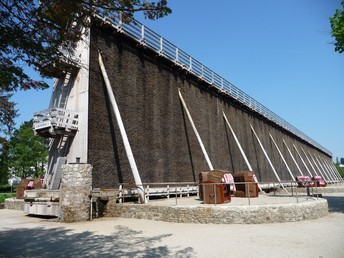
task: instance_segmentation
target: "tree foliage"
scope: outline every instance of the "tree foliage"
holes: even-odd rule
[[[343,53],[344,51],[344,1],[341,2],[342,7],[341,9],[337,9],[335,13],[331,18],[330,16],[331,31],[332,37],[336,38],[335,39],[334,46],[335,44],[335,51],[341,53]]]
[[[3,92],[1,89],[1,83],[0,85],[0,147],[7,142],[6,141],[7,137],[10,135],[13,130],[15,125],[14,120],[18,115],[18,111],[15,108],[15,103],[9,99],[14,95],[7,92]],[[2,66],[0,62],[0,74],[1,72]]]
[[[344,178],[344,167],[341,167],[341,165],[344,165],[344,159],[343,157],[339,158],[337,156],[336,161],[335,165],[336,167],[336,168],[342,177]]]
[[[0,0],[0,136],[3,142],[14,128],[14,120],[17,115],[14,103],[10,100],[13,93],[18,90],[37,89],[44,89],[49,86],[42,80],[33,80],[25,71],[24,67],[29,66],[40,73],[43,77],[56,75],[61,72],[66,72],[70,67],[59,61],[65,57],[64,53],[69,52],[73,49],[73,45],[82,38],[82,31],[73,29],[73,26],[80,25],[87,27],[91,26],[90,17],[96,14],[109,17],[121,13],[124,22],[130,22],[136,12],[142,11],[148,19],[158,19],[172,12],[167,6],[167,0],[148,1],[144,0],[29,0]]]
[[[7,180],[9,176],[8,156],[9,143],[6,141],[5,141],[1,144],[0,145],[0,184],[5,183]]]
[[[15,130],[12,137],[10,138],[8,152],[8,168],[10,168],[14,171],[14,175],[22,178],[33,177],[37,177],[44,174],[44,166],[47,162],[48,152],[46,148],[46,139],[39,137],[34,135],[32,128],[33,121],[31,120],[23,123],[20,128]]]
[[[338,164],[335,164],[336,168],[341,176],[343,179],[344,177],[344,168],[339,166],[341,164],[336,163]]]

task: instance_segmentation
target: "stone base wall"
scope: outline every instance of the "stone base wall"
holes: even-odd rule
[[[23,211],[24,209],[24,201],[23,199],[9,198],[7,199],[5,199],[5,203],[4,208],[6,209],[19,210]]]
[[[344,192],[344,186],[330,186],[328,187],[319,187],[317,188],[318,193],[340,193]],[[314,193],[316,190],[316,189],[314,189]]]
[[[60,193],[60,199],[61,211],[60,220],[64,222],[77,222],[86,221],[90,219],[90,206],[91,202],[90,198],[92,187],[92,166],[89,164],[70,164],[62,166],[62,179]]]
[[[270,223],[293,222],[320,218],[328,215],[328,204],[326,200],[322,199],[318,199],[310,202],[286,204],[241,206],[231,207],[211,206],[213,207],[191,206],[159,206],[149,205],[127,204],[119,204],[109,202],[103,215],[109,217],[119,217],[152,220],[179,223],[224,224],[255,224]]]
[[[336,193],[343,193],[344,191],[344,186],[339,184],[337,185],[330,185],[326,187],[316,187],[310,188],[310,193],[313,194],[317,194]],[[306,194],[307,192],[307,188],[301,188],[298,187],[293,189],[294,193],[295,196],[297,191],[298,194]],[[292,191],[290,187],[286,187],[287,190],[291,193],[292,193]],[[275,192],[282,192],[284,191],[283,189],[279,189]]]

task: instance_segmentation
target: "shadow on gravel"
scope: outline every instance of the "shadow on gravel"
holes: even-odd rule
[[[328,201],[329,211],[330,212],[337,212],[344,213],[344,197],[342,196],[324,196],[322,197]]]
[[[71,230],[63,228],[57,228],[47,229],[42,227],[30,229],[23,228],[21,229],[12,229],[0,232],[0,257],[195,257],[192,247],[179,250],[172,250],[165,246],[157,246],[162,239],[167,238],[172,234],[164,234],[152,237],[146,237],[140,236],[142,232],[132,230],[126,227],[118,226],[114,228],[114,231],[111,236],[102,235],[98,235],[88,231],[80,233],[75,233]]]

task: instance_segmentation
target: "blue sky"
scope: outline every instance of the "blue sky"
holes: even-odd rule
[[[156,21],[144,20],[140,14],[137,18],[149,27],[229,81],[332,152],[334,157],[344,157],[344,61],[344,55],[334,52],[333,40],[330,35],[330,28],[329,17],[333,15],[336,9],[341,7],[340,0],[290,0],[286,1],[266,0],[216,0],[212,1],[198,0],[169,0],[169,4],[173,11],[171,15]],[[18,127],[23,121],[31,119],[34,112],[48,107],[51,89],[41,92],[33,91],[16,93],[13,100],[18,103],[17,107],[21,115],[17,120]]]

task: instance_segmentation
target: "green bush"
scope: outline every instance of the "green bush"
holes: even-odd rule
[[[344,178],[344,168],[342,167],[336,166],[337,169],[342,177]]]
[[[13,186],[11,189],[11,186],[7,184],[0,184],[0,193],[10,193],[11,191],[15,191],[16,187],[17,186]]]
[[[17,195],[14,193],[0,193],[0,203],[4,203],[5,201],[5,199],[14,197]]]

